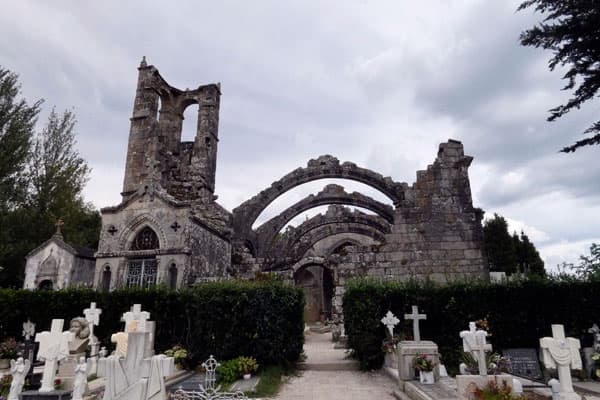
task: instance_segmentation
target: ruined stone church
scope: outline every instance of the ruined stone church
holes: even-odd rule
[[[436,159],[425,170],[417,172],[417,181],[410,186],[349,162],[326,155],[309,160],[306,166],[295,169],[230,212],[218,204],[214,195],[221,89],[219,84],[206,84],[192,90],[181,90],[169,85],[155,67],[143,60],[140,66],[131,122],[121,204],[102,209],[102,229],[96,259],[94,286],[104,291],[124,286],[147,286],[162,283],[174,288],[184,287],[200,282],[236,277],[250,279],[260,272],[274,272],[302,287],[307,295],[307,318],[314,320],[338,314],[345,281],[350,277],[369,276],[384,279],[426,278],[443,281],[469,277],[486,278],[487,272],[482,251],[482,210],[473,207],[468,172],[472,157],[465,156],[462,143],[453,140],[440,144]],[[377,190],[390,199],[393,206],[356,192],[349,193],[340,185],[327,185],[319,193],[308,196],[256,228],[252,227],[263,210],[282,194],[302,184],[325,178],[338,178],[360,182]],[[198,105],[197,132],[193,141],[181,141],[184,110],[191,105]],[[283,228],[295,217],[312,208],[329,204],[328,210],[294,227]]]

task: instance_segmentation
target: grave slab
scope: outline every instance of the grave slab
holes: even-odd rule
[[[26,391],[19,394],[19,399],[22,400],[71,400],[71,391],[65,390],[54,390],[48,392],[30,391]]]
[[[501,375],[487,375],[483,376],[479,375],[456,375],[457,395],[458,399],[463,400],[473,400],[473,393],[477,388],[482,389],[488,386],[489,383],[494,382],[500,387],[503,387],[504,385],[512,391],[513,383],[513,377],[510,375],[505,374]]]
[[[398,347],[399,361],[399,376],[401,380],[406,381],[412,380],[416,378],[414,369],[412,364],[414,359],[417,354],[424,354],[430,356],[435,364],[439,364],[439,356],[437,344],[431,341],[401,341]],[[436,365],[434,369],[434,373],[436,380],[439,379],[439,370]]]

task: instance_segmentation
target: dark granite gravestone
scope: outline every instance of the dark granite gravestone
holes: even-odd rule
[[[36,356],[39,345],[40,344],[31,340],[25,340],[20,346],[20,355],[26,360],[30,360],[30,369],[27,374],[28,388],[31,389],[39,389],[40,385],[41,375],[39,374],[34,375],[34,367],[36,363]]]
[[[516,348],[514,349],[506,349],[502,351],[504,357],[509,358],[509,362],[512,374],[532,380],[543,380],[544,377],[540,366],[537,349],[531,348]]]
[[[41,393],[37,391],[26,391],[19,394],[19,399],[22,400],[70,400],[72,392],[65,390],[53,390],[55,391]]]

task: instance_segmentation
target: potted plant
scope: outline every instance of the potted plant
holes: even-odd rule
[[[421,383],[428,384],[432,384],[435,382],[434,375],[434,370],[435,364],[429,355],[422,354],[417,354],[413,360],[413,366],[415,370],[419,371],[419,378]]]
[[[243,377],[245,380],[250,379],[252,373],[257,371],[258,367],[258,363],[255,361],[257,360],[252,357],[243,357],[243,356],[238,358],[239,366],[241,373],[242,371]]]
[[[0,369],[6,369],[10,368],[10,360],[18,358],[18,344],[14,338],[11,337],[0,343]]]

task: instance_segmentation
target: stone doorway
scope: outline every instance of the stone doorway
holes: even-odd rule
[[[334,293],[334,285],[333,274],[331,270],[319,264],[309,264],[300,268],[294,275],[295,284],[303,289],[305,297],[305,323],[318,322],[322,322],[331,318],[333,291]]]

